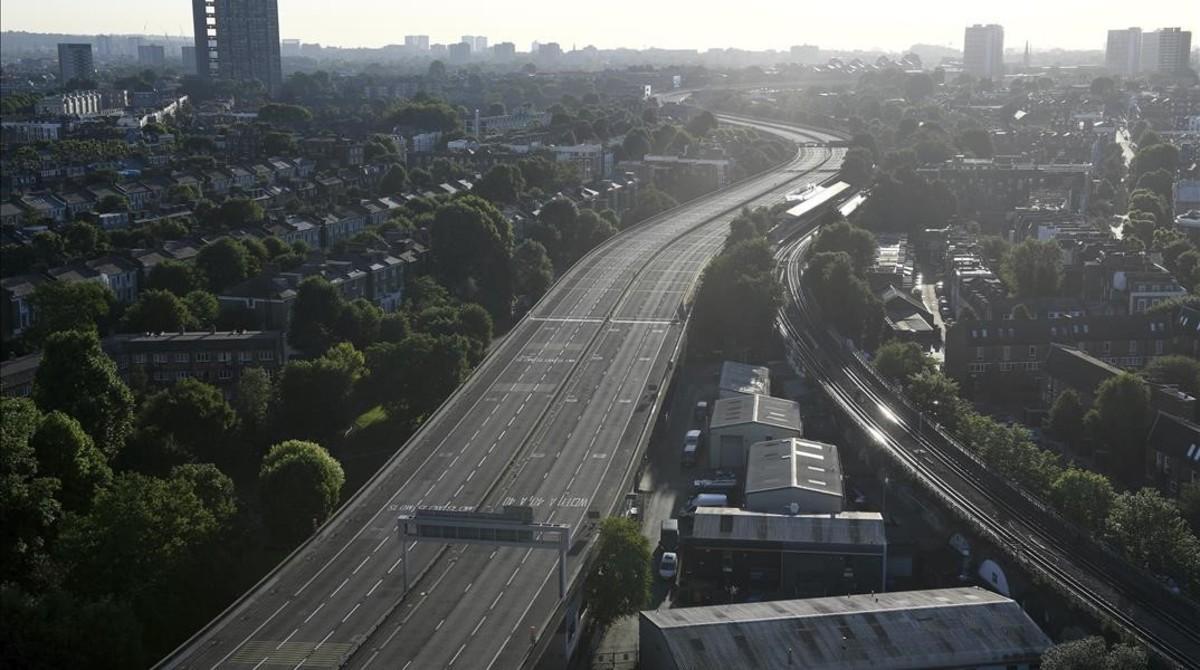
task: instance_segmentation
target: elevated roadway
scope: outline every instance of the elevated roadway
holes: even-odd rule
[[[720,250],[732,218],[742,207],[774,204],[800,185],[827,179],[840,163],[842,150],[808,145],[782,166],[660,215],[604,242],[568,270],[419,431],[318,532],[231,607],[159,664],[163,668],[494,668],[516,668],[526,663],[538,639],[554,631],[558,592],[556,555],[517,549],[413,543],[401,548],[395,528],[396,517],[423,507],[483,512],[511,503],[533,507],[535,520],[570,525],[581,543],[568,559],[568,579],[577,580],[597,517],[611,513],[623,497],[655,418],[683,338],[687,299],[708,260]],[[757,126],[803,144],[833,139],[828,134],[728,117],[724,122]]]

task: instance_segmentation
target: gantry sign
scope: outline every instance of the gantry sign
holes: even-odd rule
[[[418,507],[413,515],[401,515],[397,521],[397,528],[405,552],[409,537],[418,541],[431,541],[447,544],[476,544],[524,547],[559,550],[559,576],[560,598],[566,593],[566,556],[570,546],[570,525],[533,523],[533,508],[526,506],[505,506],[501,512],[474,512]],[[407,590],[407,555],[403,556],[405,590]]]

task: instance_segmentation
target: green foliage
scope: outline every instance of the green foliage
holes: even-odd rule
[[[823,227],[812,246],[812,253],[834,252],[845,252],[850,256],[856,274],[860,276],[874,264],[878,246],[875,236],[867,230],[858,227],[844,220]]]
[[[353,395],[355,387],[364,370],[364,356],[346,342],[334,346],[321,357],[310,361],[290,361],[283,369],[279,384],[281,428],[288,436],[309,439],[324,439],[331,438],[346,427],[354,416]]]
[[[497,320],[507,320],[511,312],[512,291],[510,265],[512,249],[512,232],[510,223],[489,202],[474,196],[465,196],[440,206],[434,213],[432,228],[432,255],[438,279],[461,300],[481,303]]]
[[[63,590],[27,592],[14,584],[6,583],[0,586],[0,635],[0,646],[5,666],[13,668],[89,668],[97,670],[123,670],[127,668],[148,667],[154,660],[145,650],[141,642],[143,627],[128,603],[106,598],[91,601],[81,600]]]
[[[994,154],[994,149],[990,134],[986,129],[978,128],[972,128],[964,131],[957,137],[957,146],[977,158],[991,158]]]
[[[641,533],[637,523],[630,519],[619,517],[608,517],[600,525],[596,560],[585,584],[585,596],[589,611],[599,627],[603,629],[620,617],[637,613],[644,607],[649,598],[653,576],[652,567],[652,553],[649,541]]]
[[[196,256],[196,271],[206,280],[209,290],[217,294],[257,273],[258,264],[249,251],[240,241],[226,237],[203,247]]]
[[[63,513],[57,497],[61,485],[58,479],[41,472],[36,452],[32,440],[42,421],[42,416],[35,404],[27,398],[2,397],[0,401],[0,541],[0,583],[11,581],[26,583],[40,581],[34,574],[45,569],[47,541]]]
[[[846,152],[841,165],[842,178],[852,185],[857,186],[868,186],[874,177],[874,159],[870,151],[861,147],[852,147]]]
[[[651,139],[645,130],[639,128],[627,133],[624,138],[622,144],[622,155],[625,160],[640,161],[651,148]]]
[[[151,289],[140,293],[137,301],[127,309],[120,323],[120,331],[128,333],[151,332],[180,332],[194,328],[196,324],[185,302],[170,291]]]
[[[288,340],[290,345],[312,355],[321,355],[334,342],[334,331],[345,305],[344,300],[333,285],[323,277],[313,276],[303,280],[297,288],[297,295],[292,310]]]
[[[313,442],[289,440],[273,446],[264,458],[259,475],[260,492],[266,524],[277,541],[286,544],[296,543],[311,534],[336,508],[345,479],[341,465],[325,449]]]
[[[1175,502],[1164,498],[1155,489],[1143,488],[1134,493],[1130,492],[1122,493],[1114,499],[1107,521],[1107,536],[1136,564],[1145,566],[1160,574],[1177,574],[1189,571],[1194,580],[1200,567],[1196,562],[1200,556],[1200,540],[1190,531]]]
[[[216,321],[219,316],[219,303],[216,297],[210,292],[198,289],[189,292],[184,297],[184,301],[191,318],[191,327],[203,329],[215,326]]]
[[[856,274],[851,256],[847,252],[813,254],[804,272],[803,281],[825,316],[842,335],[850,338],[860,345],[869,348],[877,342],[883,327],[884,312],[882,304],[866,283]]]
[[[524,178],[519,167],[512,164],[498,164],[489,169],[474,186],[473,193],[494,203],[509,204],[516,203],[524,188]]]
[[[68,282],[62,281],[49,281],[37,285],[31,297],[32,306],[37,315],[37,319],[29,335],[34,342],[43,342],[52,334],[64,331],[81,331],[98,332],[104,325],[116,301],[112,291],[105,286],[95,282],[87,281]]]
[[[884,377],[894,382],[904,384],[915,375],[925,372],[936,370],[936,363],[919,344],[908,342],[890,341],[884,344],[877,349],[872,363],[876,370]]]
[[[1101,474],[1075,468],[1067,468],[1055,479],[1050,489],[1050,499],[1056,508],[1068,519],[1092,531],[1099,531],[1103,530],[1116,494],[1110,481]]]
[[[1150,666],[1144,649],[1124,644],[1115,644],[1109,649],[1103,637],[1093,636],[1054,645],[1043,653],[1040,666],[1042,670],[1147,670]]]
[[[459,129],[460,123],[457,111],[453,107],[442,101],[427,100],[408,102],[395,109],[389,116],[389,121],[394,125],[405,126],[420,130],[448,132]]]
[[[1047,496],[1060,473],[1056,454],[1040,449],[1030,439],[1028,431],[1019,426],[1002,424],[990,418],[971,412],[960,410],[959,415],[950,425],[961,442],[977,452],[983,460],[1006,477],[1018,483],[1039,496]]]
[[[1159,170],[1164,170],[1173,175],[1178,168],[1180,159],[1179,150],[1176,146],[1168,143],[1156,143],[1151,145],[1141,146],[1135,155],[1130,166],[1130,171],[1136,178],[1135,182],[1140,179],[1142,175]]]
[[[957,427],[959,420],[963,418],[964,410],[963,402],[959,398],[958,383],[936,370],[929,370],[911,375],[906,392],[908,398],[928,419],[953,429]]]
[[[1085,409],[1078,394],[1072,389],[1066,389],[1059,394],[1051,408],[1047,422],[1048,428],[1059,439],[1074,447],[1079,447],[1085,435],[1084,428]]]
[[[674,198],[667,194],[652,187],[648,187],[641,190],[637,197],[635,205],[624,213],[621,224],[621,228],[626,228],[656,215],[674,207],[678,204]]]
[[[466,337],[459,335],[418,333],[409,336],[398,342],[386,342],[374,345],[367,352],[367,360],[370,371],[369,385],[373,396],[387,408],[389,415],[417,421],[429,415],[453,392],[469,373],[472,344]]]
[[[141,409],[138,422],[139,437],[137,441],[143,450],[158,449],[158,454],[141,453],[137,459],[147,470],[187,462],[213,462],[228,464],[236,454],[237,445],[232,439],[238,417],[219,389],[196,379],[189,378],[181,380],[147,398]]]
[[[386,195],[397,195],[403,192],[408,186],[408,174],[403,166],[396,165],[391,168],[380,183],[380,191]]]
[[[253,435],[261,431],[268,423],[275,394],[275,387],[268,373],[259,367],[244,368],[239,377],[234,398],[234,409],[244,429],[248,434]]]
[[[691,336],[698,351],[709,352],[717,351],[751,360],[763,360],[769,355],[775,342],[773,326],[776,314],[782,302],[782,289],[774,273],[773,255],[765,238],[758,237],[737,244],[727,249],[710,261],[703,274],[696,294]]]
[[[132,430],[134,400],[132,394],[117,373],[115,363],[101,349],[99,340],[95,333],[76,331],[54,333],[46,341],[41,362],[34,380],[33,397],[39,407],[46,411],[59,410],[75,418],[95,442],[96,446],[110,459],[118,453]]]
[[[196,278],[191,265],[173,260],[164,260],[152,268],[148,275],[144,289],[159,290],[166,290],[181,298],[197,287]]]
[[[1144,381],[1132,373],[1123,372],[1103,382],[1097,389],[1092,409],[1085,416],[1085,427],[1092,440],[1110,452],[1117,470],[1133,481],[1140,481],[1144,464],[1144,452],[1146,436],[1153,417],[1149,399],[1149,389]]]
[[[93,441],[76,420],[63,412],[53,411],[46,415],[30,441],[36,453],[39,464],[39,473],[58,479],[61,484],[61,491],[58,497],[65,509],[72,511],[87,511],[97,490],[107,485],[112,477],[112,472],[104,455],[95,446]]]
[[[545,247],[537,241],[528,239],[521,242],[514,251],[512,263],[513,267],[514,289],[517,294],[527,296],[532,301],[539,299],[548,289],[554,281],[554,267],[548,255]]]
[[[1156,383],[1176,386],[1183,391],[1194,397],[1200,394],[1200,361],[1184,355],[1167,355],[1153,358],[1146,367],[1144,372],[1148,379]]]
[[[1044,242],[1030,238],[1011,248],[1003,260],[1002,272],[1006,282],[1015,295],[1022,298],[1055,296],[1057,293],[1062,274],[1061,250],[1056,241],[1050,240]]]
[[[296,125],[306,123],[312,120],[312,113],[303,106],[277,103],[269,103],[258,109],[257,120],[261,122],[288,125]]]

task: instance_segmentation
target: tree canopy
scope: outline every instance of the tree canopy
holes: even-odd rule
[[[345,479],[341,465],[321,446],[311,441],[289,440],[272,446],[263,460],[259,476],[260,491],[267,525],[274,537],[286,544],[295,543],[312,533],[319,524],[324,521],[337,506]]]
[[[102,351],[98,337],[92,332],[66,331],[53,334],[46,341],[41,362],[34,379],[33,397],[39,407],[46,411],[59,410],[75,418],[95,442],[96,446],[110,459],[119,452],[132,430],[134,399],[129,389],[118,375],[115,363]]]
[[[637,523],[630,519],[619,517],[610,517],[603,520],[600,527],[596,560],[585,584],[585,591],[590,613],[602,629],[621,617],[639,612],[648,600],[652,581],[652,554],[649,542],[641,532]]]

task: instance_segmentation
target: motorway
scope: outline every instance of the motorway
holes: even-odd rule
[[[686,327],[685,302],[707,261],[721,248],[731,219],[741,207],[774,204],[799,185],[828,178],[839,167],[842,150],[806,146],[786,165],[675,209],[607,240],[571,268],[433,416],[318,532],[235,604],[159,664],[164,668],[270,667],[513,668],[524,665],[538,637],[554,632],[553,613],[558,604],[557,557],[553,552],[413,542],[401,548],[395,529],[396,516],[424,507],[470,511],[495,510],[508,503],[533,507],[535,521],[568,524],[585,539],[594,525],[588,513],[609,514],[622,498],[654,420]],[[831,138],[820,132],[772,127],[770,131],[802,143]],[[568,560],[568,579],[576,579],[587,551],[580,551]]]
[[[1162,585],[1091,541],[1052,512],[1014,488],[941,431],[921,421],[919,413],[876,375],[864,361],[846,349],[843,338],[832,332],[807,297],[800,281],[806,250],[817,231],[809,228],[778,250],[779,274],[788,292],[788,304],[780,310],[779,329],[787,344],[792,367],[808,372],[849,419],[915,479],[924,483],[942,502],[1030,572],[1038,574],[1096,614],[1118,625],[1168,662],[1179,667],[1200,667],[1200,615],[1193,604],[1168,594]]]

